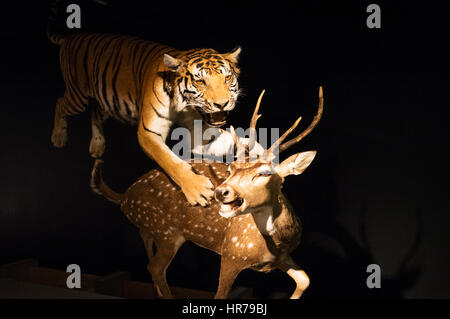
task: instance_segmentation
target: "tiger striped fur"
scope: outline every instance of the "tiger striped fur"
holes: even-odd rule
[[[183,51],[134,37],[121,35],[89,34],[62,35],[52,32],[50,19],[48,33],[49,40],[60,46],[60,62],[62,74],[66,85],[64,96],[58,99],[56,105],[54,125],[51,140],[55,147],[63,147],[67,140],[67,117],[84,112],[90,98],[97,102],[92,114],[92,137],[89,149],[91,156],[97,158],[103,156],[105,145],[102,124],[108,117],[137,126],[138,140],[144,152],[151,158],[179,185],[190,203],[206,205],[213,194],[212,185],[208,178],[193,172],[190,165],[176,156],[165,143],[169,131],[175,124],[193,129],[194,119],[202,119],[210,126],[221,126],[225,123],[228,112],[234,108],[239,93],[238,82],[239,69],[236,65],[240,51],[239,47],[229,53],[221,54],[212,49],[196,49]]]

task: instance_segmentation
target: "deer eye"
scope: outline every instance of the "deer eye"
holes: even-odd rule
[[[257,175],[259,176],[263,176],[265,177],[270,176],[274,173],[272,171],[266,170],[261,172]]]

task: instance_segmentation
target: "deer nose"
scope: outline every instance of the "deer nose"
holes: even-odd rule
[[[221,104],[219,103],[213,103],[214,105],[215,106],[220,109],[224,109],[229,103],[229,100],[227,101],[226,102]]]
[[[231,200],[229,199],[232,199],[234,195],[234,193],[231,187],[224,185],[226,186],[221,186],[215,189],[215,196],[216,200],[223,203],[223,202],[227,202]]]

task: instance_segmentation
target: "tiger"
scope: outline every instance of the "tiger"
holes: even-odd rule
[[[66,144],[68,138],[67,127],[67,118],[85,111],[89,100],[96,101],[91,117],[92,136],[89,147],[90,155],[95,158],[101,158],[105,150],[105,138],[103,132],[103,122],[110,117],[127,124],[137,126],[137,136],[139,144],[145,154],[156,162],[181,189],[190,204],[206,206],[213,195],[213,185],[208,178],[195,172],[189,164],[174,154],[166,144],[168,133],[175,124],[193,130],[194,120],[202,120],[206,127],[220,127],[225,124],[229,113],[234,109],[240,92],[238,81],[239,74],[238,59],[241,52],[240,46],[227,53],[220,53],[210,48],[200,48],[188,50],[180,50],[132,36],[124,35],[91,33],[61,34],[54,30],[55,12],[54,9],[47,26],[47,35],[50,41],[60,47],[59,56],[61,71],[65,84],[65,91],[63,96],[57,99],[51,141],[55,147],[60,148]]]

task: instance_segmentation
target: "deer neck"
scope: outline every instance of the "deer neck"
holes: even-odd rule
[[[263,206],[252,211],[252,214],[256,225],[261,234],[268,236],[275,236],[281,231],[282,231],[286,224],[292,220],[291,212],[283,195],[280,193],[276,197],[271,205]]]

